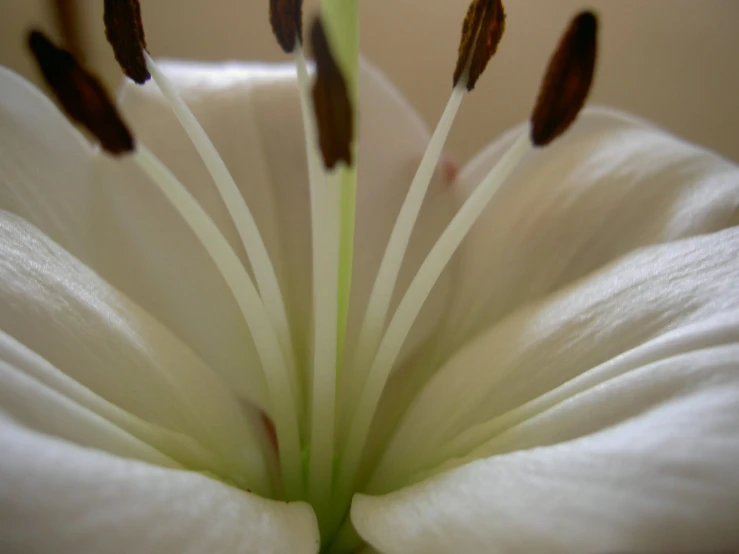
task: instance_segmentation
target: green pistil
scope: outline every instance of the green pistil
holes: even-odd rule
[[[350,167],[341,167],[342,195],[341,199],[338,290],[337,336],[337,372],[342,365],[351,290],[356,205],[358,145],[356,139],[352,147],[354,164]],[[323,0],[321,7],[321,14],[332,49],[342,70],[349,92],[351,104],[355,107],[359,105],[358,92],[359,58],[359,13],[357,0]],[[358,128],[358,110],[354,109],[354,129]]]

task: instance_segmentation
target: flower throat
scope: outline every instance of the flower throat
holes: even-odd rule
[[[301,0],[270,0],[270,21],[278,44],[294,58],[302,114],[310,193],[312,261],[312,347],[309,359],[297,358],[282,291],[266,247],[253,216],[228,169],[200,124],[147,51],[138,0],[105,0],[106,35],[125,74],[139,85],[153,78],[202,159],[234,223],[253,272],[249,273],[220,230],[176,176],[142,142],[135,140],[102,86],[69,55],[35,30],[28,40],[44,77],[67,114],[90,131],[109,155],[130,155],[187,223],[223,276],[251,333],[267,387],[269,403],[261,407],[273,446],[264,441],[277,463],[268,479],[248,467],[238,475],[217,475],[222,479],[264,496],[309,502],[315,509],[324,545],[331,543],[339,530],[350,527],[347,516],[353,493],[362,489],[360,469],[366,443],[382,393],[420,310],[450,259],[505,180],[532,149],[548,145],[571,125],[585,102],[595,72],[597,20],[590,11],[575,16],[549,64],[531,120],[530,131],[522,134],[470,195],[429,251],[392,314],[390,307],[410,238],[454,118],[466,93],[472,90],[502,38],[506,17],[500,0],[473,0],[464,21],[451,96],[423,156],[394,225],[372,288],[354,351],[344,350],[352,277],[358,154],[357,147],[358,3],[350,0],[323,0],[320,18],[315,19],[308,34],[316,68],[311,76],[303,49],[302,8]],[[338,388],[347,394],[338,405]]]

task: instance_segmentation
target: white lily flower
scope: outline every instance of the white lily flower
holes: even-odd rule
[[[555,144],[531,150],[527,124],[496,141],[457,174],[438,160],[467,76],[463,76],[433,137],[401,95],[374,69],[356,61],[354,2],[328,0],[323,17],[350,95],[358,90],[358,166],[322,171],[301,52],[294,66],[146,62],[158,84],[124,86],[120,107],[136,138],[135,153],[113,158],[89,143],[31,83],[0,67],[0,544],[4,553],[159,553],[325,552],[446,553],[725,551],[739,548],[739,171],[732,163],[631,117],[604,109],[587,109]]]

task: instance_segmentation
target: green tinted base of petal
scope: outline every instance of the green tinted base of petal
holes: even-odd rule
[[[350,554],[359,551],[365,543],[359,535],[353,525],[348,512],[340,528],[333,538],[330,544],[326,546],[322,552],[326,554]]]

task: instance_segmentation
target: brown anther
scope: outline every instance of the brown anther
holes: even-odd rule
[[[302,43],[302,0],[270,0],[270,21],[274,35],[282,48],[287,53],[291,53],[295,48],[297,40]]]
[[[490,60],[496,51],[505,29],[505,12],[501,0],[473,0],[468,9],[464,22],[458,53],[458,58],[453,77],[453,85],[456,86],[467,68],[468,74],[466,88],[471,91]]]
[[[353,111],[349,97],[348,88],[343,75],[332,54],[321,22],[317,18],[311,30],[311,43],[316,65],[316,75],[313,87],[313,100],[318,129],[319,141],[325,167],[331,169],[341,160],[349,166],[352,162],[351,149],[354,131]]]
[[[545,146],[562,134],[573,123],[584,104],[592,84],[597,54],[597,17],[591,12],[583,12],[574,18],[549,63],[531,119],[531,140],[535,146]]]
[[[32,31],[29,35],[28,42],[46,82],[69,117],[83,125],[98,139],[103,149],[115,156],[134,150],[134,139],[119,115],[108,94],[98,80],[80,67],[70,53],[57,47],[40,32]]]
[[[136,83],[141,85],[152,77],[147,68],[144,52],[146,48],[146,43],[141,16],[139,0],[104,0],[104,20],[106,32],[106,36],[114,51],[115,56],[124,73]]]

